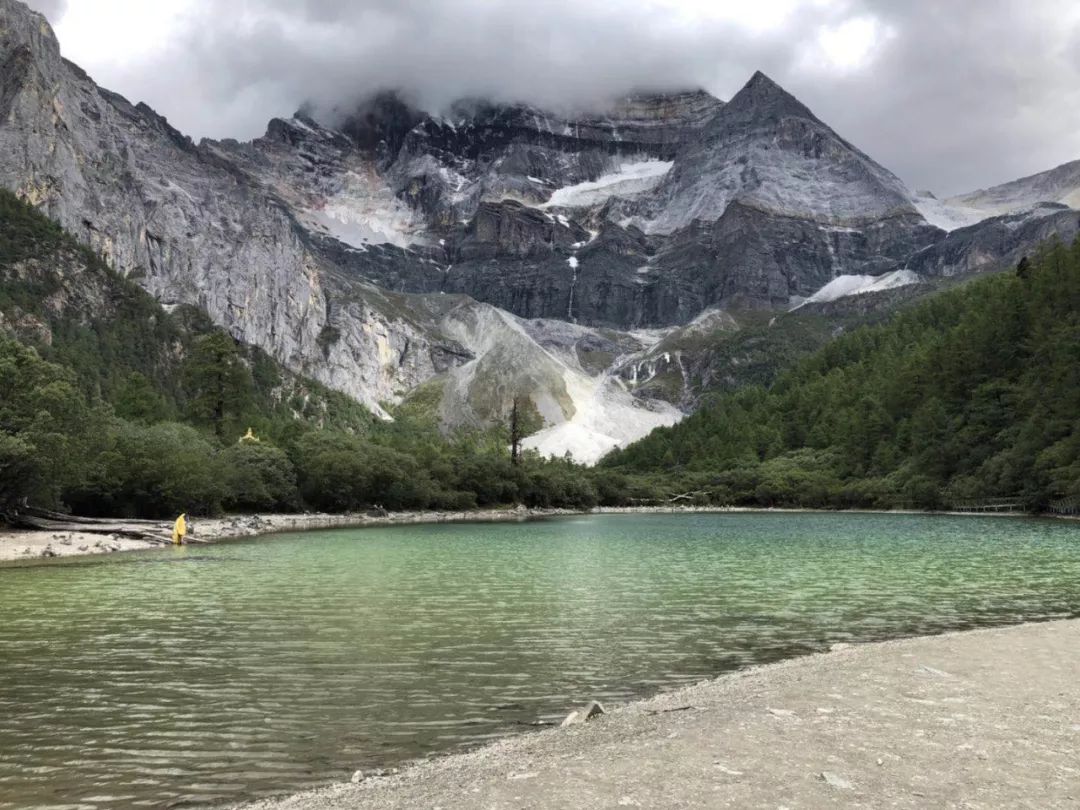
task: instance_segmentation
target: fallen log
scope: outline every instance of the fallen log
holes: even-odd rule
[[[36,507],[24,507],[18,514],[41,519],[52,520],[69,523],[88,524],[86,525],[105,524],[111,525],[120,522],[126,525],[154,527],[161,527],[166,525],[166,521],[128,518],[119,521],[115,518],[100,518],[80,516],[57,512]]]
[[[75,532],[92,534],[111,535],[162,543],[171,543],[171,529],[167,524],[148,521],[128,522],[97,520],[88,523],[78,519],[56,519],[39,517],[25,513],[7,516],[8,523],[15,527],[42,531],[63,532]]]

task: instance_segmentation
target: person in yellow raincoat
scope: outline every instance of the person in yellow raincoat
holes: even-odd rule
[[[173,544],[178,545],[182,544],[187,533],[186,513],[183,513],[176,519],[173,530],[172,538]]]

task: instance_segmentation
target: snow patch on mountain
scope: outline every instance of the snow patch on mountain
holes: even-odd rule
[[[700,335],[713,333],[719,331],[735,331],[739,329],[739,325],[735,318],[728,312],[718,307],[711,307],[704,310],[686,325],[678,330],[683,335]]]
[[[355,248],[362,249],[371,244],[392,244],[403,248],[422,240],[417,235],[422,225],[411,210],[393,194],[392,190],[372,172],[348,171],[340,189],[326,200],[317,201],[300,216],[304,224]]]
[[[677,331],[680,327],[666,327],[662,328],[644,329],[631,330],[628,334],[637,340],[642,343],[644,349],[650,349],[659,343],[667,337]]]
[[[950,231],[976,224],[992,215],[985,210],[966,205],[940,200],[928,192],[919,192],[912,196],[912,201],[916,208],[928,223],[946,231]]]
[[[842,275],[835,278],[792,309],[797,309],[807,304],[833,301],[844,297],[886,290],[917,283],[921,280],[918,274],[906,269],[901,269],[879,276],[857,275]]]
[[[595,180],[580,183],[555,190],[547,201],[538,207],[543,208],[560,207],[569,208],[588,207],[601,204],[611,197],[631,197],[650,191],[658,185],[674,164],[669,161],[651,160],[622,164],[617,171],[602,176]]]
[[[1000,220],[1008,230],[1015,231],[1036,220],[1053,216],[1067,210],[1069,206],[1063,203],[1053,202],[1037,203],[1027,209],[1020,210],[1001,217]]]

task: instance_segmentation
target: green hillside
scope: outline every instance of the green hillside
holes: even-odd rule
[[[934,508],[993,498],[1020,498],[1028,508],[1039,509],[1058,499],[1080,495],[1080,243],[1070,246],[1048,244],[1013,273],[988,277],[934,296],[899,314],[887,324],[863,328],[839,338],[780,376],[770,389],[751,387],[722,397],[673,428],[662,429],[604,460],[607,469],[660,482],[668,493],[685,493],[697,501],[768,506],[868,507],[905,505]]]

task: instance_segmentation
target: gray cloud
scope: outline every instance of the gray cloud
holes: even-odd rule
[[[1021,6],[1008,0],[951,0],[947,2],[894,3],[889,0],[874,0],[865,4],[897,32],[868,70],[834,82],[801,88],[800,96],[827,122],[914,186],[952,193],[983,187],[1041,171],[1080,157],[1080,66],[1076,3],[1032,2]]]
[[[49,20],[54,21],[60,18],[67,6],[67,0],[27,0],[27,4],[32,8],[44,14]]]
[[[840,133],[917,188],[953,193],[996,183],[1080,157],[1080,33],[1072,0],[1032,0],[1024,4],[1000,0],[845,0],[801,5],[769,27],[751,29],[718,15],[705,21],[681,15],[672,0],[504,0],[233,0],[228,6],[214,0],[194,0],[180,22],[151,54],[128,64],[83,65],[102,83],[134,99],[145,100],[193,136],[251,137],[261,132],[270,117],[289,113],[307,99],[323,110],[349,106],[376,89],[400,88],[430,110],[469,94],[555,106],[586,106],[633,88],[705,87],[722,98],[730,97],[755,69],[762,69],[794,93]],[[824,63],[813,47],[820,31],[853,20],[872,21],[882,35],[863,64],[845,67]],[[58,15],[65,0],[35,0],[36,7]]]

